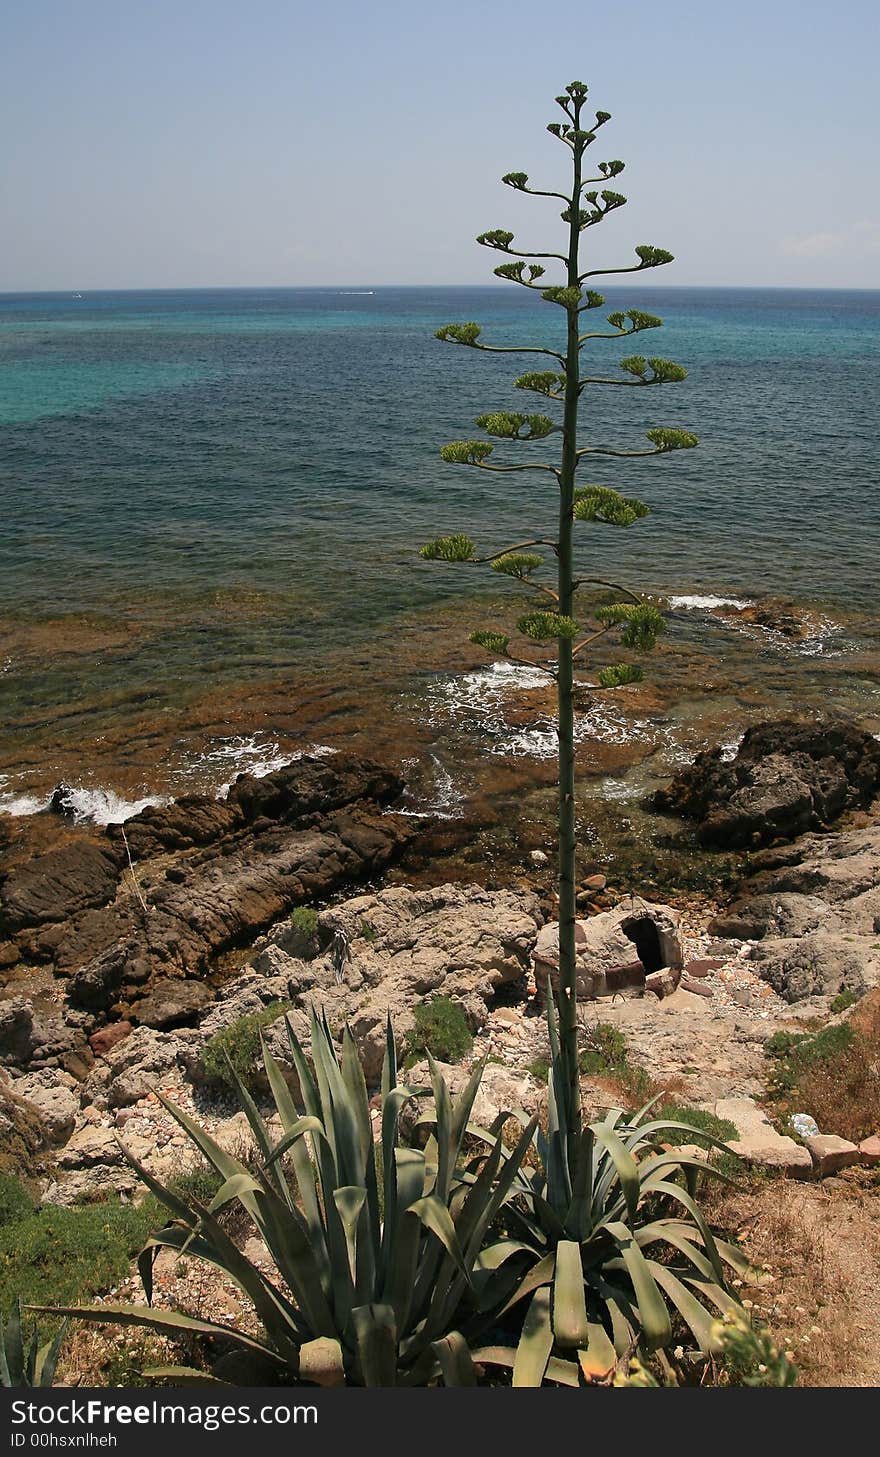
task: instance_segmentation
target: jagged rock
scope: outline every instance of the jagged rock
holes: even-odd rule
[[[12,1086],[15,1093],[24,1098],[38,1111],[51,1142],[56,1145],[63,1145],[73,1132],[80,1109],[80,1101],[76,1079],[62,1071],[45,1069],[16,1079]]]
[[[325,1009],[334,1032],[349,1024],[363,1058],[368,1082],[375,1082],[381,1070],[387,1017],[390,1012],[399,1040],[413,1024],[413,1007],[434,995],[450,996],[461,1006],[473,1030],[484,1021],[497,986],[525,977],[540,918],[537,900],[530,894],[449,885],[418,891],[397,887],[347,900],[320,913],[319,937],[329,950],[308,962],[291,957],[281,949],[287,930],[278,926],[198,1026],[199,1040],[205,1040],[241,1017],[279,999],[291,1002],[290,1019],[299,1037],[308,1044],[308,1008]],[[267,1043],[293,1084],[295,1080],[284,1026],[276,1022],[263,1029]],[[198,1044],[194,1039],[180,1053],[190,1076],[200,1078]]]
[[[82,1087],[81,1096],[83,1101],[110,1108],[124,1107],[136,1102],[153,1090],[162,1075],[177,1067],[182,1046],[180,1034],[159,1031],[149,1027],[138,1027],[103,1058]]]
[[[42,1204],[65,1207],[73,1207],[82,1203],[91,1203],[113,1197],[130,1198],[137,1188],[139,1181],[132,1168],[125,1161],[113,1164],[94,1164],[79,1169],[63,1171],[61,1180],[50,1183],[42,1197]]]
[[[110,846],[84,841],[56,848],[15,867],[0,878],[0,936],[28,927],[41,926],[50,922],[64,922],[86,908],[104,905],[114,897],[121,863],[116,851]]]
[[[859,1145],[859,1160],[862,1165],[868,1167],[875,1167],[880,1166],[880,1135],[875,1135],[862,1141]]]
[[[683,946],[678,931],[678,913],[670,907],[655,905],[632,896],[611,910],[575,923],[578,996],[588,999],[626,989],[644,991],[647,976],[665,969],[669,973],[663,984],[664,993],[674,990],[683,961]],[[535,982],[540,996],[545,992],[548,976],[552,977],[555,988],[558,970],[559,946],[558,923],[550,922],[541,928],[534,949]]]
[[[131,908],[114,907],[115,925],[103,924],[104,945],[71,975],[68,994],[73,1005],[105,1011],[120,1001],[135,1001],[142,986],[150,1022],[159,1026],[162,1009],[150,993],[157,980],[179,1000],[184,994],[174,978],[202,979],[214,960],[228,950],[248,943],[296,905],[325,897],[340,886],[380,873],[395,859],[415,832],[411,821],[380,808],[402,791],[402,782],[389,771],[361,760],[337,762],[319,758],[301,761],[262,779],[242,775],[231,790],[223,838],[188,861],[184,881],[164,877],[156,886],[147,886],[148,914],[135,916]],[[219,824],[212,808],[194,824],[195,800],[182,805],[149,808],[125,824],[132,853],[149,854],[179,844],[183,811],[194,838]],[[59,950],[58,969],[69,967],[69,950]],[[93,944],[99,929],[94,918],[86,928]],[[188,1021],[195,1008],[182,1015],[175,1013],[172,1022]]]
[[[214,992],[202,983],[180,978],[159,978],[152,982],[149,994],[135,1003],[131,1011],[131,1018],[139,1024],[159,1029],[169,1029],[191,1024],[202,1009],[213,1000]]]
[[[763,1112],[751,1098],[723,1098],[708,1107],[718,1118],[730,1121],[737,1128],[738,1138],[729,1142],[728,1148],[746,1161],[783,1172],[791,1177],[800,1179],[812,1177],[813,1161],[807,1149],[790,1138],[779,1134],[773,1127]]]
[[[0,1001],[0,1063],[13,1067],[62,1067],[78,1076],[84,1076],[94,1059],[82,1029],[68,1023],[60,1009],[38,1006],[22,996]]]
[[[834,1135],[818,1134],[805,1139],[805,1143],[813,1161],[815,1177],[821,1179],[859,1162],[859,1149],[857,1145]]]
[[[124,1019],[99,1029],[89,1037],[89,1043],[95,1056],[106,1056],[112,1048],[127,1037],[133,1029],[133,1023]]]
[[[697,820],[697,838],[704,844],[730,849],[761,845],[777,838],[792,838],[804,832],[829,826],[845,809],[868,804],[880,790],[880,744],[872,735],[846,723],[799,723],[787,720],[758,725],[748,730],[733,760],[724,759],[722,748],[705,751],[667,787],[657,792],[649,802],[651,808]]]
[[[749,896],[736,901],[728,911],[712,921],[712,932],[743,940],[760,939],[766,936],[787,937],[798,937],[819,929],[832,930],[837,919],[828,904],[817,896],[778,891]]]
[[[799,939],[765,941],[753,947],[752,958],[756,970],[787,1002],[794,1003],[816,995],[833,996],[845,989],[859,995],[866,990],[865,961],[845,937],[835,933],[817,932]]]
[[[64,1170],[90,1169],[97,1165],[106,1166],[124,1163],[124,1156],[113,1131],[98,1124],[87,1123],[75,1131],[58,1157],[58,1167]]]

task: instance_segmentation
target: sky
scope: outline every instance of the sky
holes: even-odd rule
[[[653,243],[673,251],[677,263],[647,277],[665,285],[880,288],[880,178],[876,97],[880,9],[875,0],[737,0],[522,3],[518,0],[345,0],[319,5],[287,0],[6,0],[0,72],[0,291],[251,286],[478,284],[491,281],[496,258],[474,244],[475,233],[509,226],[522,247],[559,247],[552,230],[562,227],[551,203],[517,196],[498,181],[505,171],[526,170],[535,185],[564,185],[568,153],[544,128],[561,114],[552,99],[572,78],[588,82],[592,107],[613,113],[589,156],[627,161],[618,186],[630,204],[587,236],[597,265],[629,262],[634,244]]]

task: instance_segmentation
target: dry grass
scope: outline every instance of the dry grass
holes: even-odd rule
[[[880,1132],[880,992],[875,991],[867,994],[854,1009],[848,1023],[854,1035],[850,1046],[829,1060],[818,1061],[805,1068],[798,1076],[796,1098],[799,1107],[812,1115],[822,1130],[856,1142]]]
[[[756,1266],[767,1272],[741,1288],[739,1294],[752,1304],[752,1315],[767,1323],[778,1345],[790,1353],[799,1370],[801,1385],[827,1387],[880,1386],[880,1176],[853,1169],[843,1177],[818,1184],[801,1184],[782,1179],[760,1180],[732,1191],[706,1188],[702,1201],[711,1223],[740,1241]]]

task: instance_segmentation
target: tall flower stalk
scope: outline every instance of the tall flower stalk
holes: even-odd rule
[[[506,473],[536,471],[554,477],[558,487],[558,518],[555,535],[538,535],[482,557],[470,537],[460,533],[438,538],[420,548],[423,559],[486,565],[538,594],[539,606],[520,617],[516,625],[522,645],[495,628],[472,632],[470,640],[494,655],[541,668],[556,681],[557,697],[558,765],[559,1032],[567,1124],[576,1134],[581,1128],[577,1044],[576,956],[575,677],[588,652],[614,635],[623,648],[638,652],[650,650],[666,624],[659,610],[636,592],[579,572],[575,557],[575,524],[583,521],[625,529],[649,512],[645,504],[605,484],[578,484],[583,462],[597,458],[626,459],[660,455],[697,446],[697,437],[687,430],[659,428],[646,431],[650,448],[629,450],[579,442],[579,406],[587,388],[609,386],[640,388],[684,380],[687,370],[670,360],[633,355],[620,359],[621,376],[605,377],[584,366],[583,353],[593,341],[625,339],[663,324],[660,318],[636,309],[606,315],[607,327],[589,328],[588,316],[606,303],[590,282],[600,276],[643,272],[672,262],[672,253],[649,244],[636,247],[636,263],[616,268],[583,268],[583,235],[625,204],[626,199],[607,185],[625,169],[622,160],[599,162],[594,175],[586,176],[585,155],[611,114],[599,110],[590,126],[582,120],[589,88],[576,80],[555,100],[566,118],[546,128],[570,152],[571,182],[568,193],[531,187],[526,173],[508,172],[501,181],[515,191],[562,201],[566,251],[530,252],[514,246],[514,233],[500,228],[481,233],[476,242],[512,259],[495,267],[495,275],[536,292],[565,314],[565,348],[488,345],[477,323],[448,324],[436,332],[440,340],[483,352],[542,355],[552,367],[519,375],[514,387],[555,402],[556,416],[505,411],[481,414],[475,423],[488,437],[520,443],[562,439],[556,460],[497,462],[491,440],[457,440],[440,449],[443,461],[480,470]],[[578,591],[585,586],[610,588],[619,600],[592,610],[586,624],[576,616]],[[603,666],[598,677],[603,688],[638,681],[643,674],[635,663],[620,660]],[[555,561],[555,580],[540,576],[545,556],[534,548],[548,549]],[[563,279],[547,285],[547,264]]]

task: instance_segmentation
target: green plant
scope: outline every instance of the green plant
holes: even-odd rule
[[[723,1374],[723,1384],[751,1387],[767,1387],[784,1388],[796,1385],[798,1380],[797,1369],[777,1347],[766,1328],[752,1323],[743,1311],[730,1311],[715,1325],[715,1333],[720,1346],[718,1361]]]
[[[797,1088],[799,1080],[808,1068],[834,1061],[851,1051],[855,1033],[848,1022],[822,1028],[818,1033],[792,1033],[781,1031],[772,1035],[765,1044],[764,1051],[772,1064],[768,1080],[768,1088],[772,1097],[785,1098]]]
[[[17,1222],[32,1215],[35,1207],[34,1202],[19,1179],[7,1174],[0,1174],[0,1228]]]
[[[23,1331],[20,1301],[16,1301],[5,1324],[0,1313],[0,1387],[52,1387],[58,1358],[66,1330],[66,1323],[61,1326],[53,1339],[40,1346],[38,1330],[35,1323],[29,1343]]]
[[[620,374],[607,376],[582,360],[583,351],[601,340],[621,341],[662,324],[658,317],[635,308],[607,314],[607,327],[589,328],[588,317],[606,301],[591,285],[600,274],[640,273],[672,262],[672,253],[652,245],[638,245],[635,264],[609,269],[583,268],[581,237],[627,201],[609,185],[625,168],[619,159],[599,163],[596,175],[585,176],[585,154],[611,116],[601,110],[590,123],[582,117],[589,88],[575,80],[556,99],[565,119],[547,129],[570,153],[571,175],[564,191],[531,187],[525,172],[509,172],[501,181],[517,192],[561,200],[565,239],[563,251],[524,251],[514,245],[513,232],[496,228],[479,235],[476,242],[511,259],[496,267],[495,275],[531,290],[563,314],[565,335],[558,347],[485,345],[477,322],[449,324],[436,331],[438,339],[473,350],[536,356],[547,368],[523,374],[513,382],[516,388],[542,397],[553,414],[493,411],[477,416],[476,425],[490,440],[457,440],[442,447],[440,457],[448,463],[496,473],[535,472],[552,477],[558,489],[558,525],[537,527],[529,539],[481,556],[470,536],[453,532],[421,547],[422,558],[445,563],[485,564],[523,590],[538,594],[539,609],[520,616],[516,629],[525,642],[512,647],[510,635],[493,627],[473,632],[470,640],[490,653],[543,669],[556,683],[558,744],[559,938],[560,1032],[569,1123],[577,1129],[580,1117],[577,1047],[575,927],[576,910],[575,673],[594,644],[617,631],[624,648],[644,652],[653,647],[666,622],[659,610],[632,590],[602,580],[592,564],[584,575],[575,560],[575,523],[626,529],[648,513],[647,505],[603,483],[578,485],[578,472],[586,462],[657,456],[698,445],[697,437],[687,430],[663,428],[646,430],[649,449],[625,450],[603,443],[580,445],[578,412],[583,393],[597,387],[645,388],[684,380],[687,371],[669,360],[631,355],[619,360]],[[592,610],[592,621],[579,619],[579,589],[599,586],[613,593],[613,601]],[[550,438],[559,438],[560,450],[552,459],[519,458]],[[517,453],[512,462],[495,461],[493,439],[512,442]],[[605,683],[630,681],[630,664],[604,667]],[[543,550],[549,550],[553,569],[552,581],[542,580]],[[561,265],[561,282],[547,284],[545,265]]]
[[[502,1314],[528,1299],[517,1342],[474,1354],[474,1359],[510,1367],[514,1386],[539,1386],[546,1380],[572,1385],[608,1381],[629,1357],[663,1350],[675,1340],[674,1319],[689,1330],[703,1353],[716,1354],[721,1348],[712,1312],[740,1309],[724,1274],[724,1264],[741,1272],[748,1264],[740,1249],[714,1237],[695,1198],[697,1170],[721,1178],[694,1156],[662,1150],[661,1144],[680,1134],[721,1146],[705,1132],[671,1120],[648,1117],[650,1105],[629,1116],[618,1108],[585,1128],[570,1121],[565,1093],[565,1071],[551,997],[548,1015],[551,1049],[547,1131],[537,1133],[538,1166],[520,1168],[504,1212],[508,1234],[532,1251],[533,1264]]]
[[[360,925],[360,935],[370,944],[376,943],[378,937],[378,930],[367,920],[363,920]]]
[[[614,1083],[617,1093],[630,1104],[642,1104],[650,1098],[654,1090],[651,1078],[643,1068],[630,1062],[626,1042],[622,1033],[610,1023],[598,1023],[586,1030],[586,1045],[579,1055],[578,1064],[580,1075],[603,1078]]]
[[[296,906],[289,916],[289,925],[303,936],[310,939],[316,937],[318,932],[318,913],[314,908],[303,906]]]
[[[414,1025],[406,1039],[406,1061],[416,1061],[427,1053],[442,1062],[453,1063],[460,1061],[473,1047],[473,1037],[461,1006],[447,996],[439,996],[416,1006],[414,1010]]]
[[[288,1009],[289,1003],[273,1001],[258,1012],[248,1014],[238,1019],[209,1039],[201,1051],[201,1067],[206,1080],[234,1090],[235,1082],[230,1069],[252,1090],[259,1067],[261,1029],[276,1020]]]
[[[719,1118],[708,1110],[696,1108],[673,1101],[666,1101],[654,1111],[657,1118],[668,1122],[686,1124],[690,1131],[686,1134],[681,1130],[669,1132],[664,1140],[673,1145],[689,1143],[704,1147],[714,1147],[736,1140],[739,1136],[736,1127],[730,1120]]]
[[[546,1083],[548,1079],[550,1065],[548,1057],[540,1056],[529,1063],[526,1070],[537,1082]]]
[[[837,994],[830,1002],[830,1009],[832,1013],[837,1014],[847,1010],[858,1002],[859,998],[855,993],[848,989],[844,989]]]
[[[147,1298],[151,1300],[153,1259],[163,1247],[217,1266],[249,1296],[262,1329],[260,1335],[147,1307],[102,1305],[57,1313],[204,1336],[221,1345],[213,1375],[240,1384],[302,1381],[377,1386],[468,1378],[467,1348],[492,1322],[521,1277],[527,1255],[518,1243],[497,1239],[490,1233],[531,1142],[536,1120],[530,1121],[512,1153],[502,1146],[503,1113],[488,1132],[475,1129],[469,1121],[483,1068],[477,1067],[455,1103],[431,1059],[434,1105],[433,1132],[424,1151],[403,1146],[399,1126],[402,1105],[423,1091],[398,1084],[393,1028],[387,1027],[380,1110],[381,1144],[374,1143],[367,1087],[349,1030],[338,1054],[325,1019],[311,1018],[311,1067],[289,1023],[290,1048],[302,1105],[297,1107],[278,1064],[264,1047],[264,1066],[284,1136],[275,1143],[241,1079],[230,1069],[262,1160],[255,1172],[223,1149],[190,1117],[170,1102],[162,1101],[223,1182],[209,1205],[176,1196],[131,1158],[142,1179],[171,1212],[173,1220],[150,1240],[139,1261]],[[277,1267],[274,1281],[248,1260],[223,1231],[217,1213],[233,1200],[240,1203],[254,1222]],[[148,1374],[179,1380],[205,1377],[203,1373],[169,1367]],[[465,1137],[487,1151],[465,1156]]]
[[[23,1306],[67,1303],[98,1294],[127,1276],[132,1256],[141,1248],[151,1229],[151,1211],[114,1202],[70,1208],[45,1205],[24,1218],[0,1228],[0,1312],[8,1312],[17,1299]]]

